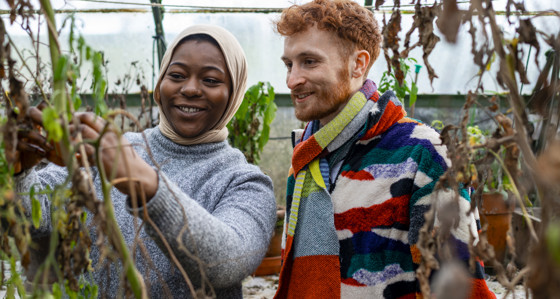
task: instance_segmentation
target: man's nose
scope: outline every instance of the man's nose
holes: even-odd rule
[[[287,83],[288,88],[292,90],[305,82],[305,78],[303,75],[302,71],[298,68],[294,66],[289,72],[288,72],[286,81]]]

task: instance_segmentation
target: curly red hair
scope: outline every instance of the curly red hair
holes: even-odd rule
[[[382,38],[379,26],[371,11],[350,0],[316,0],[302,5],[294,5],[288,8],[283,11],[279,20],[275,22],[277,32],[284,36],[290,36],[304,31],[313,26],[317,26],[318,29],[336,33],[341,40],[341,54],[345,60],[348,60],[351,53],[356,50],[366,50],[370,55],[370,62],[368,66],[364,77],[367,75],[371,67],[379,55]]]

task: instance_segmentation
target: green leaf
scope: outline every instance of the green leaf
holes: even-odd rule
[[[51,108],[52,107],[48,107],[43,110],[43,125],[48,134],[48,139],[56,142],[60,141],[63,135],[63,131],[61,126],[58,120],[59,116],[55,109]]]
[[[73,45],[75,37],[74,30],[76,26],[75,24],[75,20],[74,15],[72,15],[70,16],[71,20],[70,30],[69,39],[69,44],[71,53],[74,53],[74,49]]]
[[[15,287],[13,283],[10,283],[7,285],[6,298],[10,299],[15,298]]]
[[[252,103],[256,102],[258,100],[262,85],[262,82],[259,82],[259,83],[252,86],[248,89],[246,95],[249,101]]]
[[[77,94],[74,98],[73,96],[74,109],[75,111],[79,109],[81,107],[82,103],[82,100],[81,99]]]
[[[263,126],[262,132],[258,141],[259,149],[259,151],[262,151],[264,147],[267,143],[269,139],[270,127],[271,126],[265,125],[267,126]]]
[[[276,103],[272,102],[268,105],[268,106],[265,112],[263,120],[263,125],[269,126],[273,121],[275,118],[277,110],[277,106]]]
[[[104,100],[106,90],[107,82],[103,76],[102,68],[103,66],[103,56],[101,52],[94,52],[92,57],[93,71],[92,87],[94,95],[95,107],[95,113],[98,115],[104,115],[108,112],[108,108]]]
[[[440,120],[434,120],[433,122],[432,120],[431,127],[432,127],[437,130],[442,130],[444,127],[444,123]]]
[[[267,92],[268,92],[268,96],[273,100],[275,99],[275,95],[274,88],[269,82],[266,82]]]
[[[249,101],[248,96],[249,92],[246,92],[245,96],[237,112],[236,113],[236,118],[242,120],[240,119],[245,119],[249,106]]]
[[[53,77],[54,81],[58,81],[65,80],[66,78],[67,71],[68,67],[68,60],[67,56],[61,54],[58,60],[54,69]]]
[[[418,88],[416,84],[413,81],[410,93],[409,104],[409,106],[413,106],[415,103],[417,99]]]
[[[548,249],[549,253],[559,266],[560,264],[560,222],[556,221],[551,223],[546,230],[546,242]]]
[[[80,35],[78,39],[78,43],[77,47],[79,52],[79,59],[78,68],[80,68],[82,64],[84,58],[85,52],[84,54],[86,46],[84,37]]]
[[[30,194],[29,196],[32,202],[32,222],[34,226],[34,227],[38,229],[40,225],[42,217],[42,213],[41,204],[39,200],[35,197],[35,188],[34,184],[30,189]]]
[[[62,291],[60,287],[59,283],[54,283],[52,287],[52,293],[55,298],[62,298]]]
[[[86,46],[86,60],[90,60],[92,55],[91,52],[92,54],[92,49],[88,46]]]

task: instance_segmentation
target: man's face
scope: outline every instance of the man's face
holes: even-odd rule
[[[283,60],[287,68],[287,75],[286,82],[291,91],[291,96],[295,109],[295,114],[298,119],[303,121],[320,120],[322,126],[334,118],[343,108],[351,95],[348,57],[342,57],[340,53],[340,39],[335,33],[319,30],[314,26],[305,31],[285,38]]]

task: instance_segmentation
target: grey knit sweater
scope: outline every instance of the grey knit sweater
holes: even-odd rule
[[[219,298],[242,298],[241,281],[256,269],[264,255],[270,239],[275,220],[275,203],[271,180],[256,167],[247,163],[241,152],[230,147],[226,141],[217,143],[187,146],[178,145],[162,135],[158,128],[144,130],[153,159],[160,167],[157,194],[138,213],[142,215],[145,209],[170,246],[196,288],[201,286],[201,269]],[[136,218],[137,228],[130,201],[114,187],[111,193],[118,223],[130,250],[137,230],[146,250],[145,254],[137,245],[134,255],[137,267],[142,274],[149,289],[149,298],[190,298],[190,291],[180,272],[170,259],[168,252],[156,230],[147,220],[140,229],[141,219]],[[93,276],[101,291],[110,297],[123,297],[120,263],[99,262],[100,251],[94,244],[91,254],[95,270]],[[29,170],[16,178],[17,192],[28,192],[33,184],[39,184],[43,187],[62,183],[67,173],[65,169],[53,164],[39,171]],[[147,154],[144,140],[140,133],[128,133],[124,135],[143,159],[153,166],[152,158]],[[51,229],[49,200],[44,195],[41,199],[43,214],[41,227],[33,233],[37,236],[46,235]],[[99,179],[94,175],[97,195],[102,194]],[[29,199],[24,196],[24,204],[30,212]],[[95,245],[95,228],[90,228]]]

